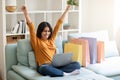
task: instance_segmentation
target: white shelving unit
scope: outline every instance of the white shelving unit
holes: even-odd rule
[[[37,30],[37,28],[38,24],[43,21],[48,21],[53,27],[54,30],[54,27],[58,19],[63,12],[66,6],[66,4],[67,0],[58,0],[60,1],[54,0],[33,0],[35,1],[31,0],[27,1],[28,0],[19,0],[21,1],[17,1],[17,10],[14,12],[9,12],[5,11],[5,15],[6,19],[5,17],[6,29],[6,42],[9,43],[13,43],[17,41],[16,39],[16,41],[12,40],[13,37],[17,37],[19,39],[23,38],[27,38],[28,34],[24,33],[23,35],[23,33],[19,34],[15,33],[17,34],[13,34],[11,33],[11,29],[14,25],[15,26],[16,23],[21,20],[24,20],[24,17],[22,12],[21,11],[21,7],[23,4],[27,6],[29,14],[32,20],[35,24]],[[62,37],[62,39],[67,39],[67,34],[69,33],[73,33],[80,32],[79,23],[79,17],[78,17],[80,13],[79,8],[80,7],[73,6],[69,12],[63,24],[70,24],[70,28],[68,30],[64,30],[61,26],[60,33]],[[58,3],[60,4],[55,4]]]
[[[20,34],[16,33],[16,34],[11,33],[11,28],[16,25],[17,22],[21,20],[25,20],[22,12],[21,11],[21,7],[22,5],[26,5],[28,9],[28,12],[32,20],[35,24],[37,30],[37,28],[38,24],[43,21],[48,21],[53,27],[53,29],[58,19],[63,12],[66,6],[66,4],[67,0],[16,0],[17,8],[18,9],[14,12],[10,12],[6,11],[5,7],[6,5],[6,0],[0,0],[0,12],[3,14],[0,14],[0,24],[1,22],[0,27],[1,25],[0,31],[1,29],[0,34],[0,38],[2,39],[1,42],[3,42],[2,45],[0,45],[2,53],[0,53],[3,58],[0,59],[3,59],[3,62],[1,63],[2,67],[0,67],[0,70],[2,70],[0,73],[3,73],[1,74],[4,78],[4,80],[6,80],[5,77],[6,79],[5,66],[5,45],[10,43],[14,43],[18,40],[14,40],[13,37],[17,37],[18,39],[25,38],[29,38],[29,32],[23,33],[18,33]],[[73,6],[70,10],[68,14],[65,19],[63,24],[66,24],[66,23],[70,24],[70,28],[68,29],[64,29],[62,24],[62,26],[60,30],[58,35],[60,35],[63,37],[61,38],[67,40],[67,35],[71,33],[79,33],[81,28],[80,27],[80,18],[79,20],[80,12],[80,5],[79,7]],[[80,4],[80,0],[78,0],[79,2]]]

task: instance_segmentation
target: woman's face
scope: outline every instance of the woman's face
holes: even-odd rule
[[[40,38],[47,40],[51,33],[49,27],[45,27],[42,33],[41,34],[42,37]]]

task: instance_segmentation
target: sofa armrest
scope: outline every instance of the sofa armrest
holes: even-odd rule
[[[17,50],[17,44],[7,44],[5,47],[5,53],[6,63],[6,67],[7,73],[11,68],[11,66],[17,64],[17,54],[16,56]]]

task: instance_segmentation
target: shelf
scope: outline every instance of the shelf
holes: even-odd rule
[[[58,11],[60,10],[52,11],[47,11],[43,10],[45,11],[28,11],[29,14],[40,13],[58,13],[59,11],[59,13],[64,11],[65,10]],[[23,14],[23,12],[18,12],[14,11],[16,12],[6,12],[6,15],[10,14],[8,15],[13,14]],[[68,12],[80,12],[77,10],[71,10]]]
[[[13,44],[17,43],[17,41],[21,39],[25,39],[25,35],[9,35],[11,36],[6,36],[7,44]]]
[[[9,36],[18,35],[26,35],[26,33],[18,33],[14,34],[10,32],[5,34],[7,35],[5,36]]]
[[[31,14],[34,13],[32,14],[37,13],[54,13],[63,12],[61,11],[29,11],[27,12]],[[23,12],[6,12],[6,14],[23,14]]]
[[[67,29],[65,30],[64,28],[63,32],[69,32],[76,31],[80,31],[77,29]]]

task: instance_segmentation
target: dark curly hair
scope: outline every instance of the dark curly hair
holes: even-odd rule
[[[36,34],[38,38],[41,38],[42,37],[41,34],[45,28],[46,27],[48,27],[50,31],[50,36],[47,38],[50,39],[51,38],[53,30],[52,29],[51,25],[47,22],[41,22],[38,26],[37,30],[37,34]]]

